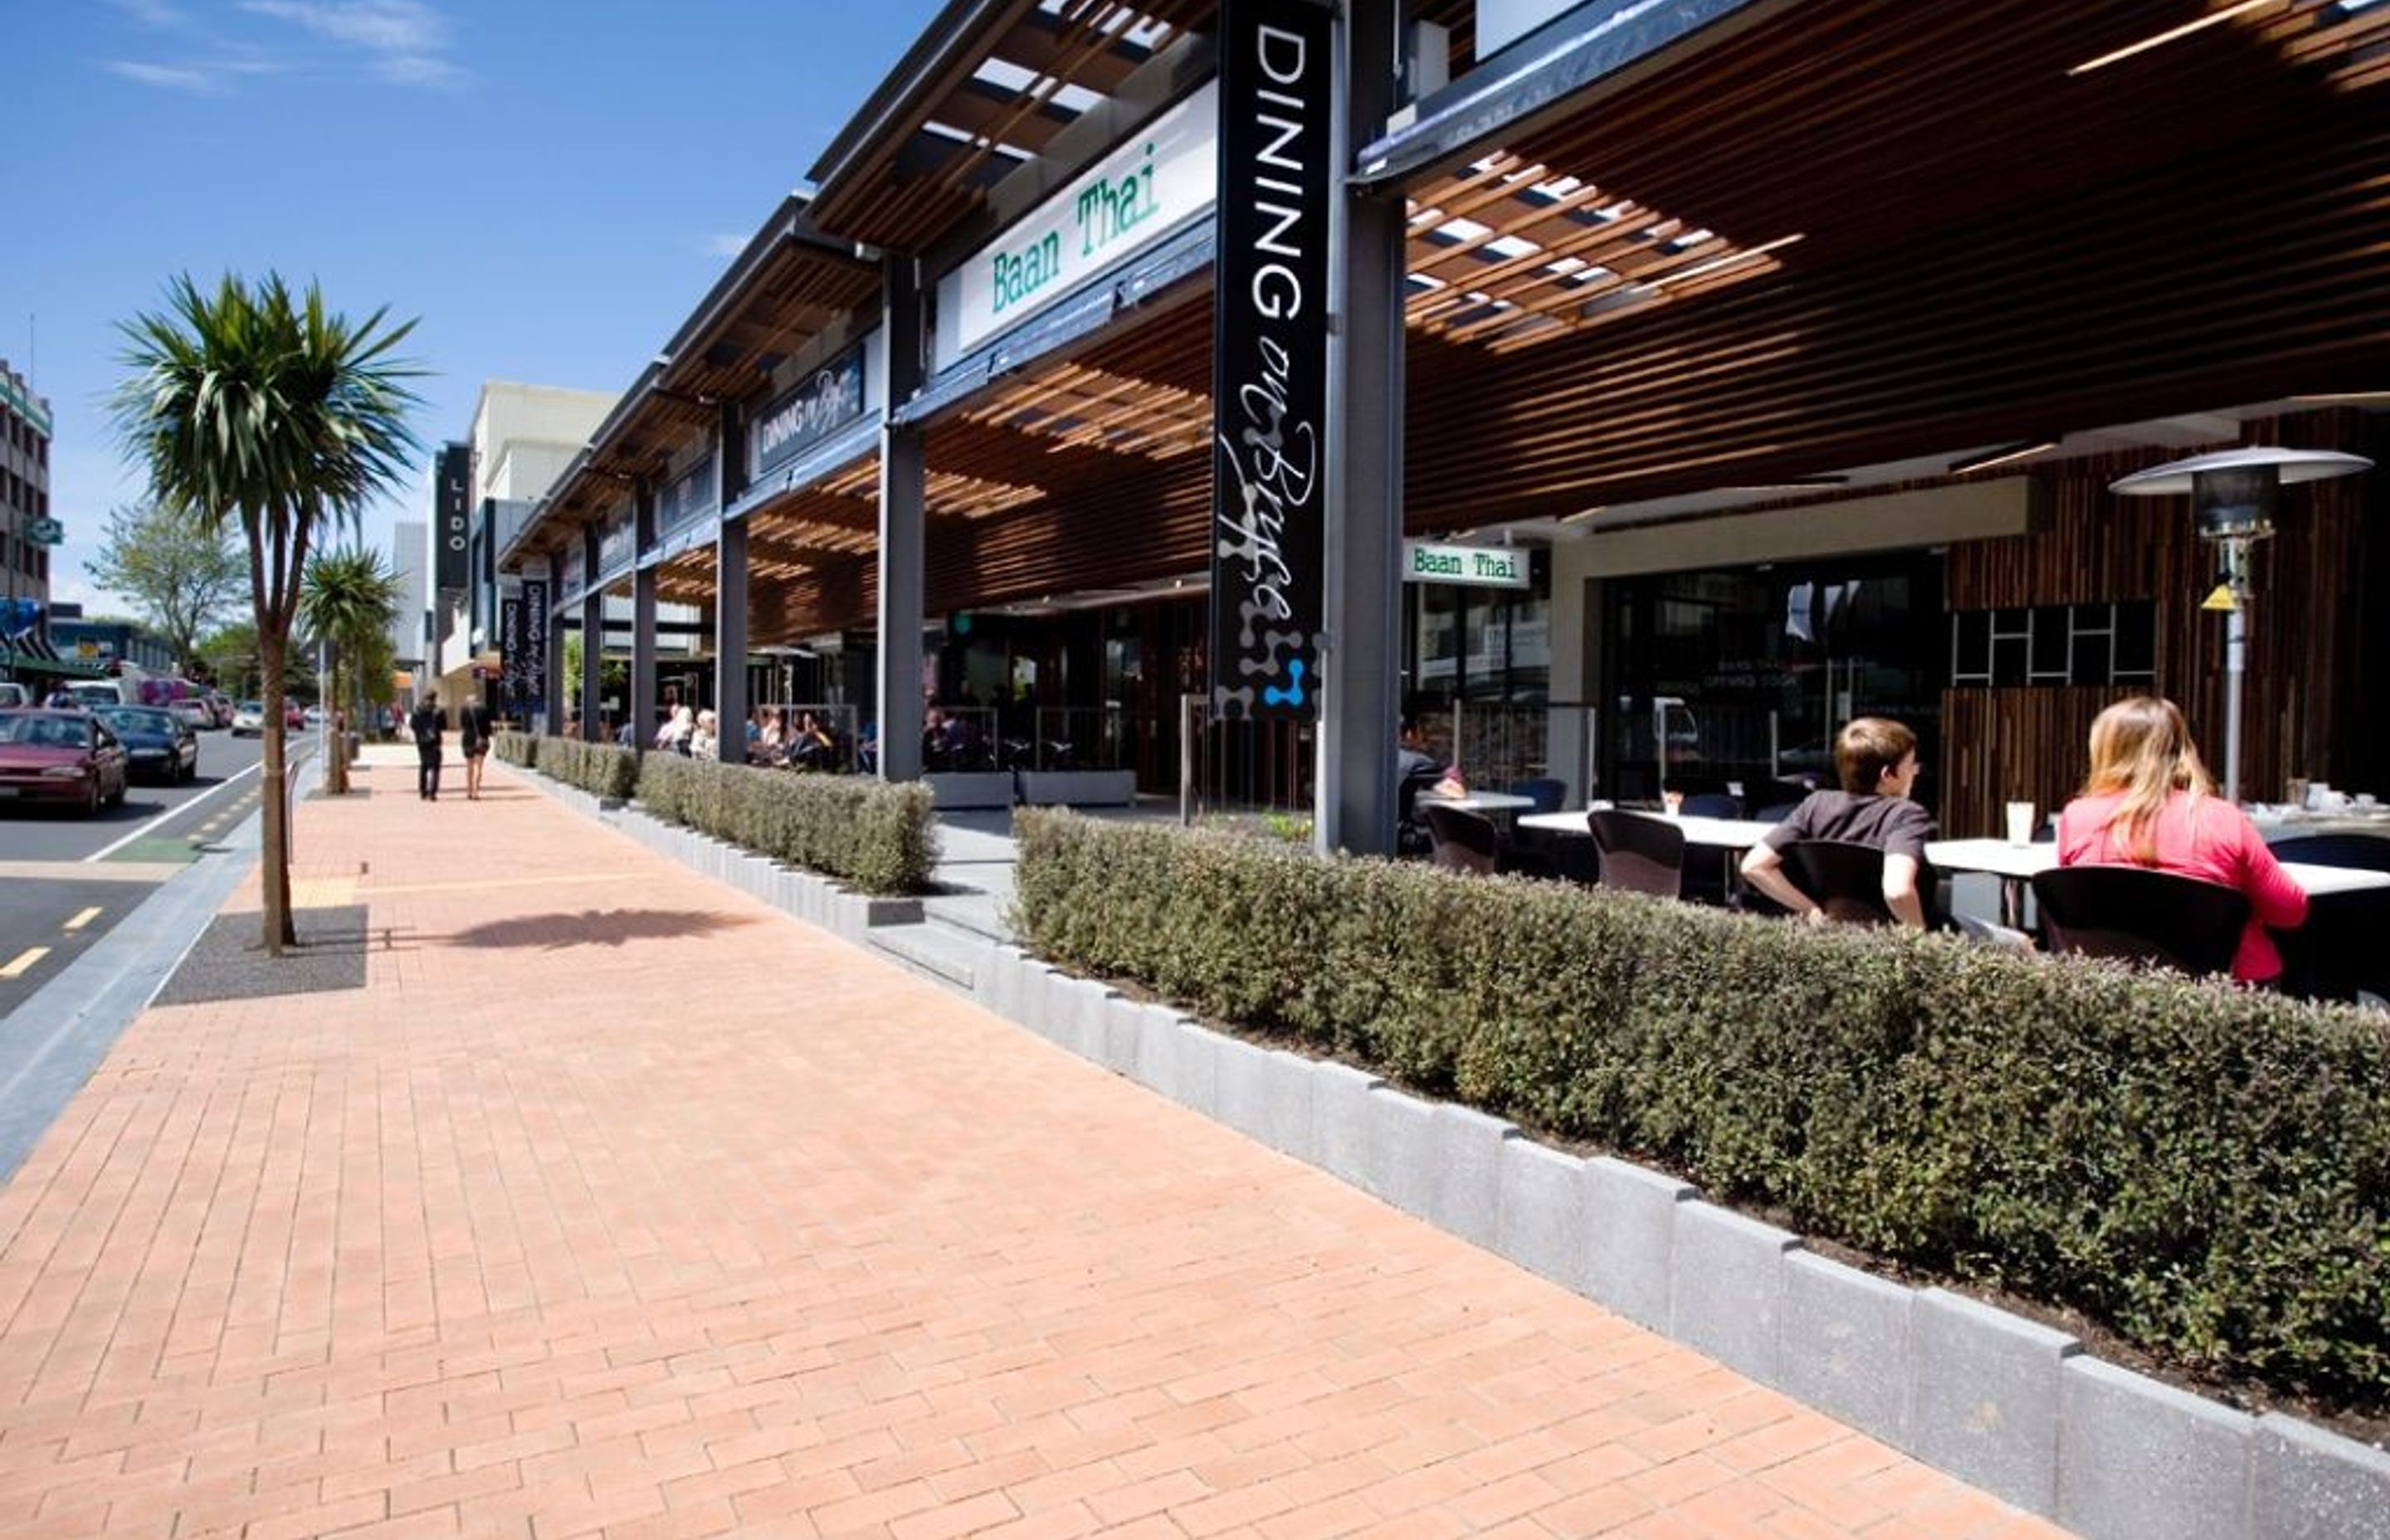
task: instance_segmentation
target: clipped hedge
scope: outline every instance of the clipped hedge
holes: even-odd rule
[[[656,753],[645,756],[637,771],[636,794],[648,811],[785,863],[829,875],[867,894],[901,894],[926,892],[936,855],[931,789],[923,783],[892,784],[867,777],[806,775]]]
[[[503,762],[534,767],[544,774],[601,798],[628,801],[640,775],[637,752],[612,745],[551,737],[533,738],[527,735],[501,732],[493,736],[494,750]]]
[[[1812,1233],[2084,1313],[2191,1367],[2239,1373],[2376,1410],[2390,1403],[2390,1033],[2377,1017],[2242,990],[1891,930],[1818,930],[1594,889],[1458,877],[1422,866],[1319,856],[1263,842],[1023,810],[1014,922],[1036,951],[1065,966],[1140,983],[1208,1015],[1268,1029],[1551,1132],[1594,1141],[1685,1171],[1717,1195],[1777,1208]]]

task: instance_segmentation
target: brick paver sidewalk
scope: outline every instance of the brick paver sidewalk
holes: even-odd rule
[[[367,771],[370,796],[301,807],[302,902],[369,905],[372,948],[365,990],[153,1009],[135,1024],[0,1199],[0,1534],[688,1536],[722,1534],[1166,1537],[2032,1535],[2054,1532],[1761,1387],[998,1021],[968,1003],[677,867],[550,802],[493,765],[489,799],[422,804],[398,764]]]

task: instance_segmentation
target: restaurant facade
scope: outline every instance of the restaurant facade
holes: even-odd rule
[[[725,727],[767,703],[841,706],[890,776],[917,775],[929,705],[978,721],[983,765],[1129,771],[1138,790],[1313,809],[1323,843],[1373,851],[1392,844],[1395,723],[1417,714],[1476,777],[1562,779],[1570,802],[1818,775],[1839,724],[1863,712],[1908,719],[1926,742],[1924,795],[1952,833],[1988,832],[2008,799],[2056,804],[2079,776],[2088,719],[2121,692],[2155,689],[2182,701],[2214,754],[2225,690],[2217,564],[2182,497],[2121,498],[2114,480],[2179,456],[2247,443],[2355,452],[2377,469],[2289,489],[2252,573],[2243,757],[2246,794],[2271,799],[2292,775],[2362,788],[2390,780],[2390,733],[2372,717],[2390,617],[2364,601],[2390,552],[2390,6],[2308,0],[2227,13],[2172,0],[2049,6],[1380,0],[1328,14],[1299,0],[954,0],[648,365],[499,557],[551,585],[558,633],[627,603],[634,711],[658,707],[657,606],[702,611]],[[598,648],[547,693],[597,721]]]

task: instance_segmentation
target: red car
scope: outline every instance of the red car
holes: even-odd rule
[[[0,802],[57,802],[77,806],[86,815],[125,800],[129,761],[114,733],[85,711],[0,710]]]
[[[284,718],[286,729],[292,730],[303,729],[306,725],[304,711],[293,699],[286,698]]]

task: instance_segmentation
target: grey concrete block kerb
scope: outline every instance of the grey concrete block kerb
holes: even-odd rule
[[[1374,1093],[1385,1083],[1379,1077],[1345,1064],[1321,1060],[1312,1065],[1315,1156],[1317,1163],[1349,1185],[1367,1191],[1374,1135]]]
[[[1587,1233],[1585,1272],[1578,1290],[1640,1325],[1664,1332],[1669,1325],[1673,1277],[1671,1262],[1677,1210],[1696,1196],[1693,1188],[1683,1182],[1608,1156],[1587,1161],[1585,1184]]]
[[[2248,1540],[2250,1478],[2255,1419],[2109,1364],[2077,1354],[2062,1365],[2056,1521],[2086,1540],[2127,1540],[2158,1534],[2173,1540]]]
[[[1767,1384],[1780,1384],[1779,1330],[1783,1312],[1785,1259],[1802,1245],[1798,1235],[1697,1200],[1677,1206],[1673,1238],[1669,1335]]]
[[[1483,1249],[1493,1250],[1498,1241],[1498,1219],[1505,1146],[1519,1137],[1519,1130],[1511,1123],[1455,1103],[1437,1103],[1434,1111],[1429,1163],[1433,1178],[1427,1215],[1437,1226]]]
[[[1586,1162],[1581,1159],[1522,1137],[1502,1144],[1495,1251],[1518,1264],[1562,1287],[1575,1288],[1582,1277],[1588,1227],[1584,1188]]]
[[[2062,1365],[2081,1350],[2075,1338],[1935,1288],[1920,1294],[1913,1311],[1909,1392],[1911,1450],[1922,1459],[2027,1510],[2049,1517],[2056,1508],[2058,1433]]]
[[[1908,1447],[1911,1314],[1916,1295],[1911,1289],[1803,1251],[1785,1258],[1783,1306],[1779,1331],[1778,1385],[1789,1393],[1895,1447]]]
[[[2294,1419],[2268,1413],[2257,1418],[2254,1448],[2253,1540],[2390,1540],[2390,1454]]]
[[[1434,1105],[1381,1084],[1371,1092],[1367,1103],[1369,1110],[1369,1143],[1364,1187],[1393,1207],[1423,1219],[1433,1216],[1437,1176],[1434,1161],[1437,1150]]]

